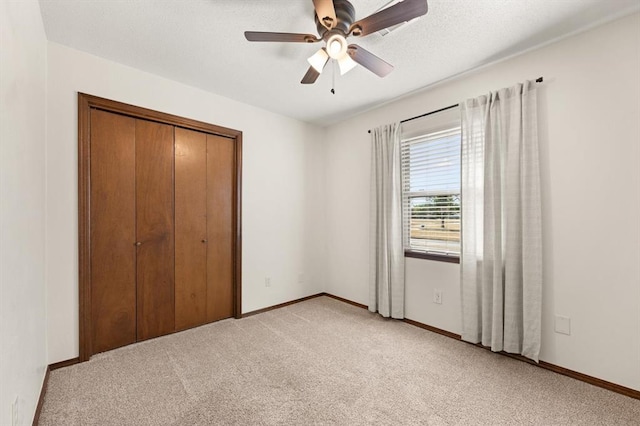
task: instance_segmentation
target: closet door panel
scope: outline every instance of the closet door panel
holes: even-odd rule
[[[207,321],[213,321],[233,316],[233,303],[234,263],[233,253],[234,245],[234,206],[235,200],[233,188],[235,184],[234,169],[235,158],[234,141],[228,138],[211,135],[207,135],[207,236],[208,240],[207,261]]]
[[[174,278],[174,236],[173,161],[174,157],[173,126],[142,120],[136,120],[136,208],[137,230],[137,341],[170,333],[175,330]]]
[[[175,324],[177,331],[206,323],[206,302],[207,298],[206,267],[207,239],[206,205],[207,177],[206,134],[176,127],[175,132],[175,310]]]
[[[91,168],[90,175],[91,293],[91,327],[92,353],[101,352],[136,342],[136,279],[135,218],[135,119],[103,111],[92,109],[90,113],[90,156]]]

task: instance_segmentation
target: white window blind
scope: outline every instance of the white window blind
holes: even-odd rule
[[[402,140],[401,150],[403,197],[403,218],[405,249],[455,256],[460,256],[460,150],[461,130],[458,126]]]

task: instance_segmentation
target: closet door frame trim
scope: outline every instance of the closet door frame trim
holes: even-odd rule
[[[87,361],[93,353],[91,337],[91,266],[90,250],[91,244],[90,225],[90,115],[91,108],[127,116],[166,124],[234,139],[235,151],[234,226],[234,289],[233,314],[234,318],[242,318],[241,269],[242,238],[241,227],[242,159],[242,131],[227,128],[127,104],[83,93],[78,92],[78,220],[79,242],[79,362]]]

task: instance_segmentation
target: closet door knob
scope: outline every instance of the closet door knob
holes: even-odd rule
[[[202,239],[201,242],[203,243],[207,243],[208,240],[206,239]]]
[[[142,243],[140,242],[136,242],[135,245],[137,246],[141,246]]]

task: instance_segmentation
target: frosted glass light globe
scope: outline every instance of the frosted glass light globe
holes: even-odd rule
[[[346,54],[347,48],[347,43],[345,37],[339,34],[335,34],[327,40],[327,52],[329,56],[333,59],[340,59]]]

